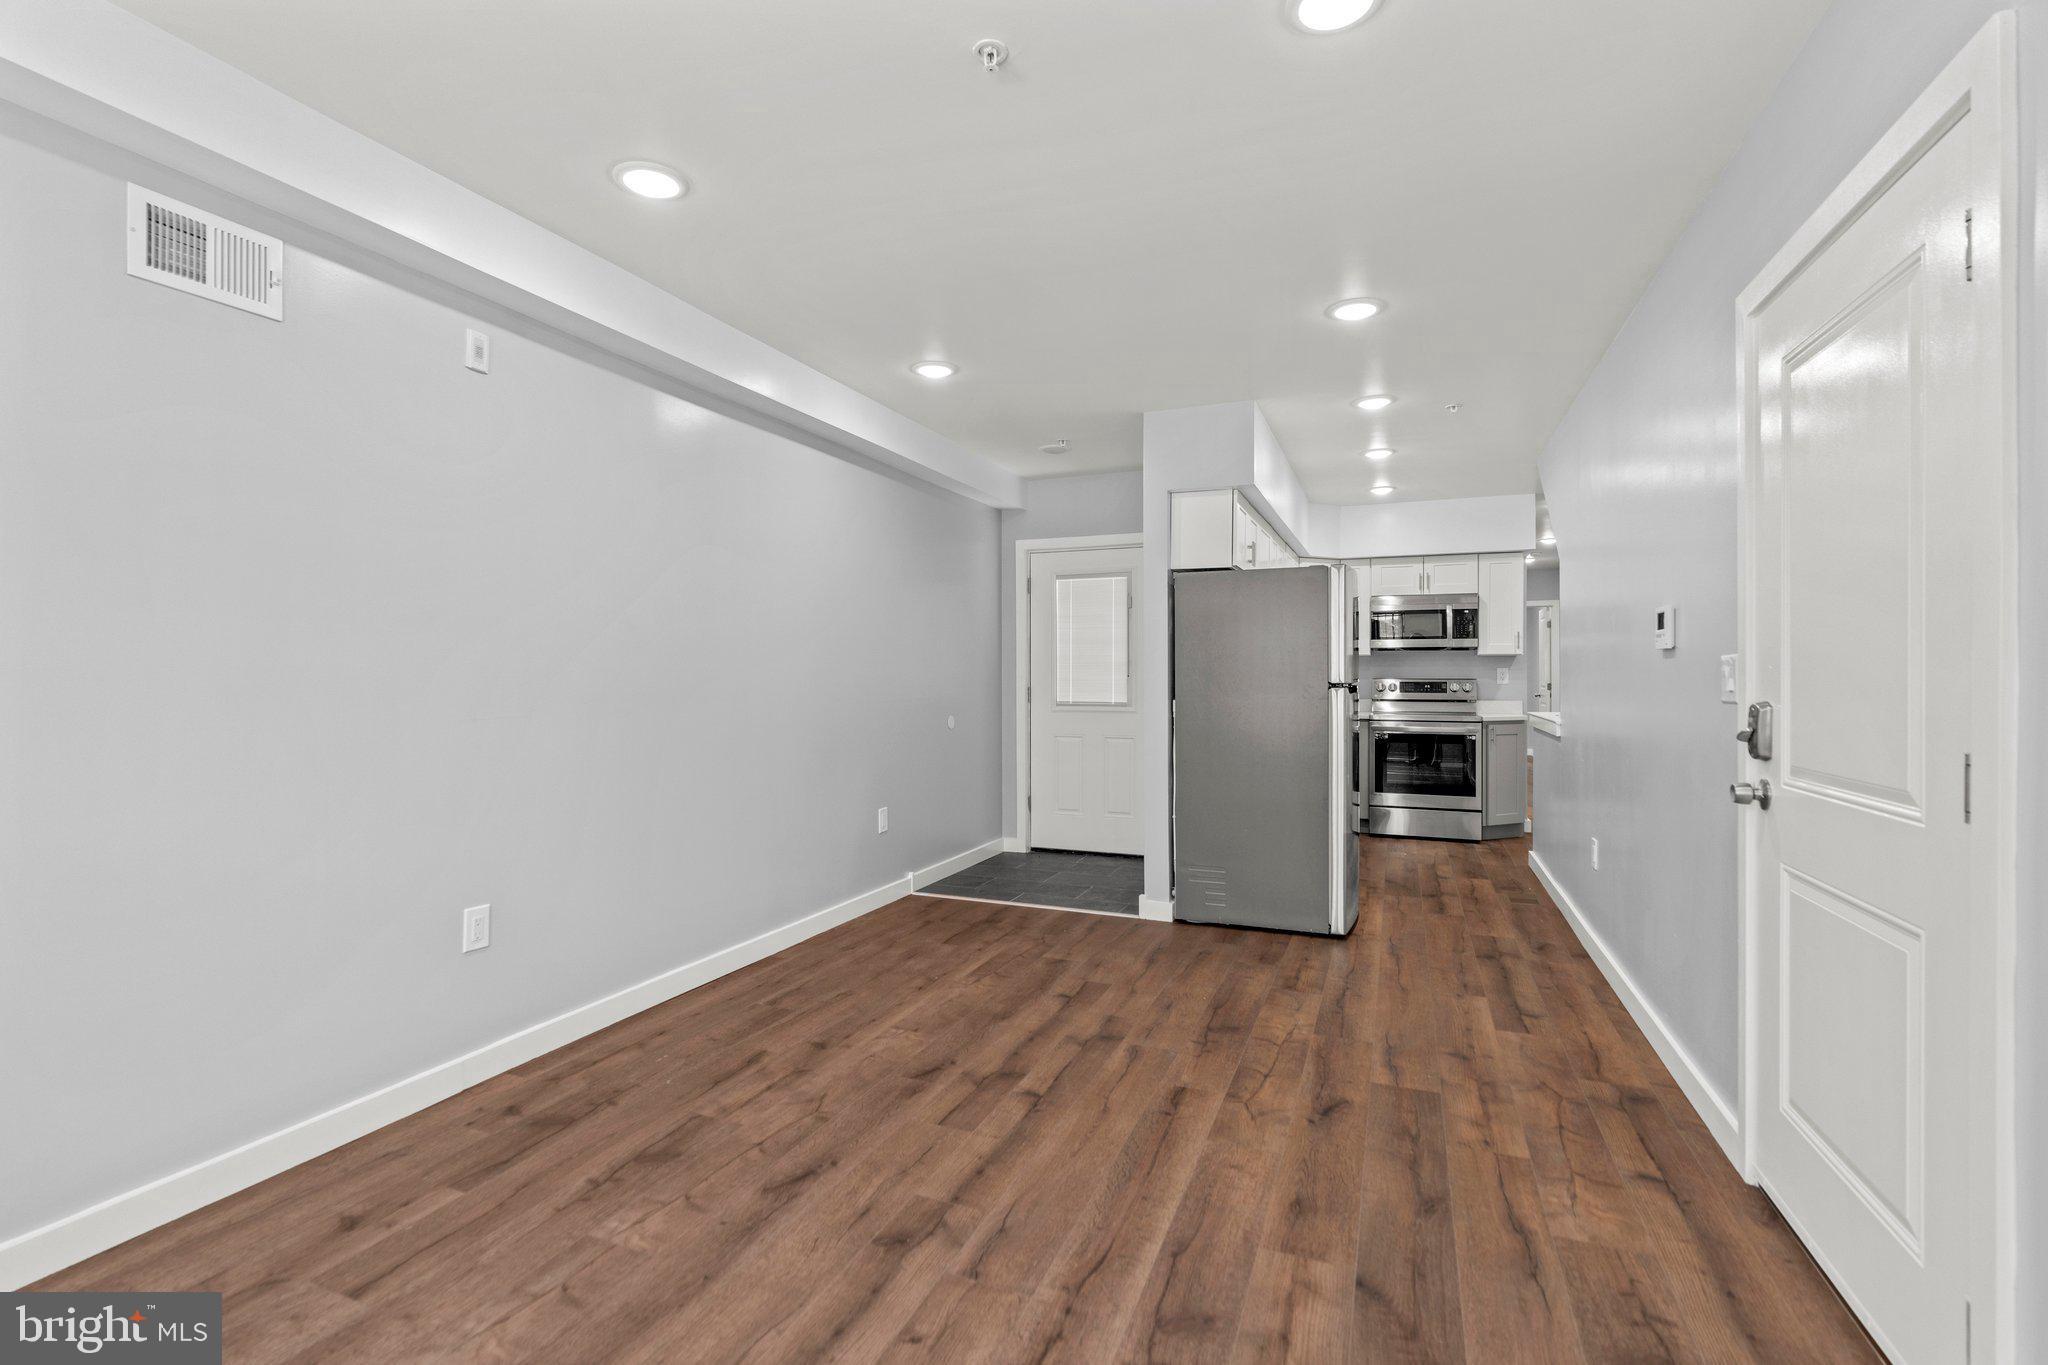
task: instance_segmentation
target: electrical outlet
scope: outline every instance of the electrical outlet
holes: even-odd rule
[[[1498,667],[1496,673],[1496,680],[1498,684],[1504,685],[1509,683],[1511,679],[1511,671],[1510,667]]]
[[[1598,870],[1600,865],[1600,849],[1598,837],[1592,837],[1590,841],[1590,858],[1592,870]]]
[[[889,829],[889,807],[883,806],[878,808],[876,814],[877,834],[886,834]]]
[[[947,720],[947,726],[949,730],[955,730],[957,723],[957,718],[952,715],[948,715]]]
[[[462,930],[461,951],[467,953],[488,947],[490,942],[490,906],[486,904],[465,909],[462,914]]]
[[[468,329],[465,334],[465,365],[467,369],[479,373],[488,374],[490,367],[490,339],[488,335],[474,329]]]

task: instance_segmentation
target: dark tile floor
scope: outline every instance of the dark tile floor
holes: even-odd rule
[[[923,889],[924,894],[1042,905],[1136,915],[1143,882],[1143,861],[1140,857],[1043,850],[1024,853],[1003,853],[987,859]]]

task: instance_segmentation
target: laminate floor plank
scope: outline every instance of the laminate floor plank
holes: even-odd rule
[[[244,1362],[1008,1361],[1713,1362],[1872,1362],[1877,1355],[1766,1197],[1742,1183],[1526,865],[1527,839],[1471,844],[1364,839],[1358,927],[1342,941],[913,895],[499,1075],[432,1107],[49,1278],[38,1289],[210,1289],[224,1293],[226,1360]]]

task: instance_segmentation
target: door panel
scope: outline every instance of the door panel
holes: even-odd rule
[[[1139,550],[1119,549],[1032,553],[1029,559],[1031,629],[1029,683],[1031,754],[1027,838],[1034,847],[1131,854],[1142,852],[1137,778],[1141,685],[1137,643],[1141,626],[1136,589]]]
[[[1963,818],[1962,779],[1974,722],[1994,701],[1995,644],[1975,607],[1998,591],[1983,530],[1996,522],[1996,385],[1983,382],[1997,355],[1998,293],[1966,278],[1966,214],[1976,182],[1969,114],[1930,147],[1754,314],[1759,436],[1754,531],[1756,698],[1777,705],[1776,755],[1753,772],[1775,784],[1771,809],[1748,808],[1756,836],[1751,895],[1756,912],[1753,1152],[1759,1177],[1890,1353],[1905,1362],[1962,1362],[1973,1226],[1971,916],[1985,912],[1987,880]]]
[[[1478,592],[1480,579],[1479,562],[1477,555],[1456,555],[1452,556],[1432,556],[1425,559],[1423,584],[1425,591],[1431,594],[1469,594]]]
[[[1800,718],[1797,735],[1785,735],[1786,782],[1805,791],[1919,818],[1925,737],[1921,722],[1925,673],[1924,522],[1920,500],[1907,494],[1924,483],[1920,441],[1915,439],[1927,264],[1917,251],[1814,340],[1786,357],[1783,388],[1786,420],[1799,457],[1784,464],[1780,480],[1787,526],[1815,529],[1786,536],[1782,662],[1786,703]]]
[[[1408,594],[1418,594],[1423,591],[1424,563],[1421,558],[1392,558],[1371,560],[1368,576],[1371,596]]]

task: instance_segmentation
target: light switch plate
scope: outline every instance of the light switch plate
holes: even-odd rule
[[[468,329],[465,335],[465,367],[474,372],[487,374],[490,369],[490,339],[488,335],[474,329]]]
[[[889,829],[889,807],[883,806],[877,809],[877,834],[886,834]]]
[[[1655,609],[1654,623],[1655,647],[1662,652],[1675,649],[1676,633],[1675,606],[1663,605]]]
[[[1723,704],[1735,705],[1738,699],[1737,674],[1738,654],[1725,654],[1720,657],[1721,678],[1720,685],[1720,699]]]

